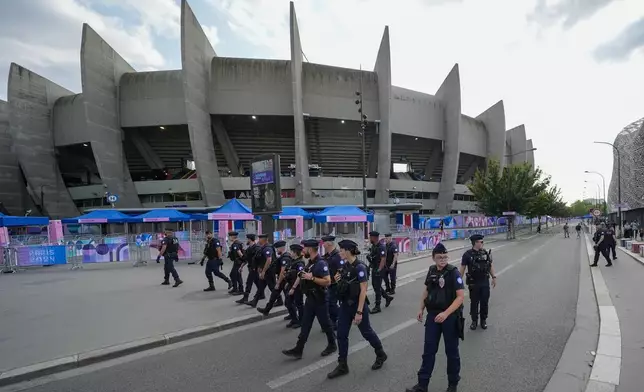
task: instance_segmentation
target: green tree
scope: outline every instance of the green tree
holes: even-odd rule
[[[477,201],[478,208],[487,215],[498,216],[509,210],[519,215],[526,215],[538,196],[547,190],[550,184],[550,179],[545,177],[540,169],[534,168],[529,164],[508,165],[502,169],[498,161],[491,159],[484,170],[477,170],[472,181],[467,186]],[[507,234],[509,238],[514,238],[514,219],[510,218],[510,229]]]
[[[555,186],[551,186],[537,195],[530,204],[526,213],[527,216],[532,218],[537,217],[541,223],[541,218],[545,216],[562,217],[569,216],[569,210],[566,204],[562,199],[560,189]],[[547,219],[546,221],[546,228],[547,226]]]
[[[571,216],[583,216],[589,213],[590,209],[594,208],[595,206],[594,204],[586,201],[581,200],[577,200],[571,204],[570,209]]]

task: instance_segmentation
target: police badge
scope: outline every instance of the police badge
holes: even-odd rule
[[[438,284],[439,282],[439,287],[442,288],[443,288],[445,284],[445,281],[442,275],[439,279]]]

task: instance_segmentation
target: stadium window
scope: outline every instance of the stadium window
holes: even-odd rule
[[[411,171],[410,165],[407,163],[394,163],[393,165],[393,169],[394,173],[407,173]]]
[[[196,170],[195,160],[186,160],[185,167],[189,170]]]

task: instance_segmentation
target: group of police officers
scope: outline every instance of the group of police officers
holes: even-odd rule
[[[324,255],[319,254],[320,241],[313,239],[305,240],[286,249],[286,242],[278,241],[271,245],[266,234],[247,234],[245,247],[238,238],[239,233],[232,231],[227,234],[230,240],[228,257],[233,263],[228,277],[220,272],[223,267],[223,252],[221,242],[209,231],[201,265],[206,261],[205,272],[209,285],[204,291],[215,291],[213,274],[228,283],[229,294],[243,297],[235,302],[255,307],[265,296],[266,287],[271,293],[265,306],[256,309],[267,316],[273,307],[284,305],[288,311],[288,328],[301,329],[294,348],[281,351],[284,355],[298,359],[302,358],[305,345],[316,317],[327,338],[327,346],[320,355],[329,356],[338,350],[338,365],[327,376],[331,379],[350,373],[347,362],[350,326],[355,323],[362,335],[374,349],[376,357],[371,369],[380,369],[387,359],[382,343],[370,324],[369,315],[381,312],[381,299],[385,298],[385,308],[391,304],[395,293],[398,250],[390,235],[386,233],[384,243],[380,241],[380,232],[369,232],[371,247],[367,257],[368,265],[357,259],[360,253],[358,244],[350,240],[344,240],[335,245],[335,237],[330,235],[322,237]],[[472,321],[469,329],[487,328],[488,304],[490,296],[490,277],[494,288],[496,279],[490,251],[483,250],[483,235],[470,236],[473,248],[463,253],[460,270],[450,264],[445,246],[440,242],[432,251],[433,264],[427,273],[417,321],[422,322],[426,310],[424,350],[417,383],[406,392],[426,392],[433,369],[441,335],[444,341],[447,358],[448,392],[456,392],[460,376],[459,338],[464,339],[464,322],[463,313],[464,285],[469,286],[471,302],[470,313]],[[169,276],[173,275],[175,288],[182,283],[174,267],[178,250],[178,242],[171,231],[167,231],[159,254],[164,257],[164,285],[169,284]],[[368,306],[367,289],[369,275],[375,294],[375,304],[371,310]],[[248,270],[245,287],[242,276],[244,266]],[[254,297],[249,300],[253,285],[257,288]],[[386,288],[381,287],[384,279]]]

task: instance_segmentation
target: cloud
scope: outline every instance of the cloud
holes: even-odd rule
[[[598,61],[619,60],[627,60],[635,51],[644,49],[644,17],[627,26],[620,34],[610,41],[599,46],[594,52],[594,56]]]
[[[560,0],[555,4],[548,4],[547,0],[538,0],[534,10],[528,16],[528,20],[538,23],[544,26],[548,27],[563,21],[563,27],[569,29],[581,21],[589,18],[596,14],[601,9],[618,0]]]
[[[180,22],[181,12],[179,0],[91,0],[92,3],[97,4],[110,5],[121,9],[128,12],[134,12],[139,16],[141,24],[149,27],[155,33],[170,38],[179,38],[180,34]]]
[[[202,26],[204,33],[209,40],[212,47],[216,49],[217,45],[219,44],[220,40],[218,33],[218,30],[216,26]]]

